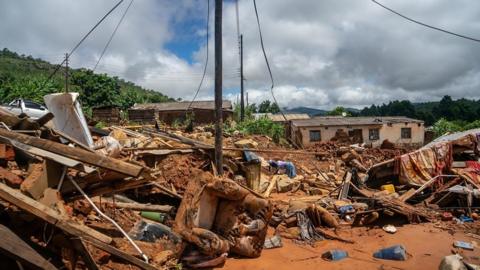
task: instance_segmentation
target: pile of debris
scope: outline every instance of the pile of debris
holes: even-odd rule
[[[217,267],[223,264],[228,256],[259,257],[263,249],[281,247],[284,238],[303,244],[328,239],[349,243],[354,242],[340,233],[346,228],[358,226],[374,226],[392,218],[411,223],[440,221],[439,227],[448,229],[461,223],[466,231],[476,235],[480,231],[469,223],[479,218],[480,168],[479,130],[443,137],[413,152],[400,149],[380,149],[337,141],[319,144],[309,149],[297,150],[276,145],[268,137],[234,134],[226,138],[224,144],[224,176],[217,176],[213,160],[213,130],[208,127],[195,127],[194,132],[186,132],[159,125],[113,126],[102,130],[88,126],[74,93],[47,95],[45,101],[50,113],[37,120],[0,111],[0,229],[4,240],[0,245],[2,264],[9,268],[21,266],[29,268],[58,269],[66,267],[70,269],[157,269],[186,267],[193,268]],[[400,260],[407,259],[405,248],[400,245],[391,248]],[[348,256],[340,251],[333,251],[325,256],[332,259]],[[383,229],[393,234],[396,229],[390,225]],[[374,257],[389,259],[380,251]]]
[[[210,145],[175,134],[143,126],[141,131],[112,126],[108,131],[88,127],[74,93],[49,95],[44,98],[51,113],[35,121],[23,115],[16,116],[4,111],[0,111],[0,190],[2,242],[2,265],[8,268],[20,266],[46,269],[75,268],[102,269],[129,269],[133,266],[142,269],[175,268],[180,263],[194,269],[221,265],[228,254],[250,257],[260,256],[273,208],[269,201],[225,176],[217,177],[210,157],[212,153]],[[232,158],[227,160],[230,175],[236,174],[236,170],[247,165]]]

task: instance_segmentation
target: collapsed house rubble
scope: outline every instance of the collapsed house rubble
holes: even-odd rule
[[[213,161],[213,130],[207,126],[196,127],[192,133],[162,125],[112,126],[101,130],[89,127],[73,93],[46,96],[46,103],[51,113],[37,120],[0,111],[0,232],[4,240],[0,245],[2,265],[13,269],[20,265],[27,269],[165,269],[182,267],[193,268],[208,268],[222,266],[229,256],[254,258],[261,256],[262,250],[282,247],[284,240],[304,245],[326,240],[354,243],[340,231],[350,227],[373,226],[383,220],[395,218],[407,223],[432,222],[447,222],[441,226],[446,228],[452,224],[465,224],[479,218],[478,199],[480,195],[479,130],[442,137],[417,150],[370,148],[360,144],[351,145],[338,142],[323,142],[302,150],[276,145],[269,137],[234,134],[224,139],[224,176],[218,176]],[[332,260],[348,257],[348,252],[332,251],[325,256]],[[394,233],[396,229],[391,225],[384,228],[386,232]],[[477,235],[476,231],[465,227],[465,231]],[[404,246],[400,258],[407,259]],[[375,254],[380,257],[386,249]]]

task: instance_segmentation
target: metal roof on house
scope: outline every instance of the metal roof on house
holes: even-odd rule
[[[391,123],[422,123],[424,121],[401,116],[385,117],[354,117],[332,116],[322,116],[320,117],[314,117],[310,119],[302,120],[292,120],[292,125],[299,127],[330,126],[348,126],[371,125],[379,125]]]
[[[275,122],[284,122],[286,117],[287,121],[293,120],[306,119],[310,119],[310,116],[307,114],[290,114],[286,113],[284,118],[282,114],[262,113],[255,113],[254,115],[255,119],[260,119],[258,118],[266,117]]]
[[[136,110],[140,110],[153,109],[157,111],[172,111],[187,110],[187,109],[191,101],[182,101],[178,102],[174,102],[154,103],[150,103],[136,104],[130,109]],[[190,107],[192,109],[196,109],[215,110],[215,101],[194,101]],[[221,107],[225,110],[232,110],[232,105],[231,101],[224,100]]]
[[[285,121],[285,119],[286,117],[287,120],[287,121],[294,120],[306,119],[310,119],[310,116],[307,114],[283,114],[286,116],[284,118],[282,114],[273,114],[266,116],[270,119],[275,122],[278,122]]]

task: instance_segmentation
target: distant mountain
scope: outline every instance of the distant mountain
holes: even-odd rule
[[[312,116],[316,116],[327,115],[325,114],[329,111],[324,110],[311,108],[307,107],[297,107],[293,108],[284,110],[284,112],[289,113],[307,114],[312,117]]]

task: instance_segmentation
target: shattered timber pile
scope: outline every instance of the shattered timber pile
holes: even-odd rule
[[[395,218],[407,223],[436,222],[444,229],[460,226],[467,232],[478,234],[479,228],[472,221],[478,219],[479,173],[477,131],[444,138],[413,152],[397,149],[377,149],[337,142],[321,143],[310,149],[298,150],[278,146],[265,136],[244,136],[240,134],[225,138],[224,177],[217,177],[213,162],[213,133],[208,128],[198,127],[190,133],[163,127],[140,126],[128,127],[113,126],[103,130],[89,128],[81,116],[77,124],[69,118],[70,129],[55,122],[56,118],[51,114],[36,120],[0,111],[0,208],[0,227],[3,239],[1,263],[10,270],[20,264],[30,269],[167,269],[180,267],[203,268],[222,266],[228,256],[259,257],[263,249],[282,247],[282,239],[290,239],[299,244],[310,244],[323,239],[353,243],[340,232],[348,227],[376,225],[381,220]]]

